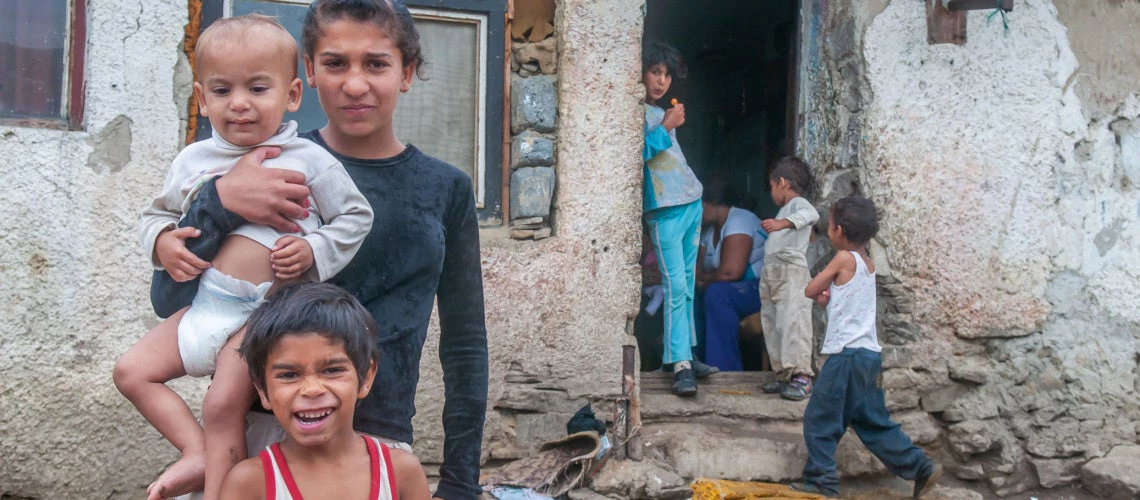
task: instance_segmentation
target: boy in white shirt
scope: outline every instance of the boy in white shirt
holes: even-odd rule
[[[839,481],[834,456],[839,442],[850,425],[866,447],[894,474],[915,482],[913,497],[919,498],[931,490],[941,475],[943,468],[929,459],[891,419],[879,381],[882,363],[876,329],[876,286],[875,267],[868,255],[867,244],[878,230],[875,207],[871,201],[862,197],[850,196],[839,200],[832,206],[828,234],[837,253],[825,269],[816,276],[804,290],[805,297],[816,301],[827,308],[828,322],[821,353],[829,356],[819,374],[816,386],[804,413],[804,436],[809,456],[803,472],[803,482],[791,485],[797,490],[839,498]]]

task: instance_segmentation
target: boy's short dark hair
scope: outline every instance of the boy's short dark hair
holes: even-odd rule
[[[769,176],[769,181],[776,181],[781,178],[786,179],[789,183],[791,189],[802,196],[809,196],[812,185],[813,178],[809,167],[806,162],[799,158],[794,156],[785,156],[776,160],[771,169]]]
[[[875,206],[871,200],[860,196],[853,195],[839,199],[833,205],[831,209],[831,219],[833,224],[842,227],[844,235],[849,242],[859,245],[866,244],[876,235],[879,228]]]
[[[325,283],[303,283],[284,287],[270,296],[267,301],[255,310],[248,320],[246,334],[239,348],[239,353],[248,365],[251,377],[256,386],[262,390],[266,388],[266,362],[269,354],[284,335],[316,333],[330,340],[341,342],[362,383],[372,362],[379,362],[379,352],[376,346],[377,326],[371,315],[351,294],[336,286]]]
[[[687,78],[687,68],[679,51],[669,45],[662,42],[652,42],[645,47],[642,54],[642,73],[643,75],[653,67],[659,64],[664,64],[669,75],[677,79],[683,79]]]

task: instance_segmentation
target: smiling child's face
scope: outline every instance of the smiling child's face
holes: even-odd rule
[[[340,437],[356,438],[352,425],[356,402],[367,395],[376,372],[376,364],[372,363],[362,380],[341,343],[316,333],[284,335],[271,349],[266,359],[265,390],[258,390],[263,406],[272,410],[292,442],[302,446],[318,446]]]

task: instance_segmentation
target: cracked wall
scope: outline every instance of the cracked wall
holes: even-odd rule
[[[1038,486],[1055,486],[1075,482],[1080,465],[1123,443],[1135,443],[1140,422],[1136,417],[1140,320],[1131,290],[1139,280],[1140,197],[1135,190],[1137,120],[1140,115],[1140,80],[1136,79],[1135,25],[1140,19],[1140,6],[1130,2],[1099,3],[1088,9],[1084,2],[1017,0],[1008,32],[981,11],[969,13],[966,45],[927,45],[924,4],[895,0],[848,11],[833,6],[827,10],[832,27],[852,18],[859,26],[855,40],[861,60],[848,67],[836,56],[818,66],[831,79],[812,95],[843,107],[814,114],[822,120],[802,140],[822,182],[821,204],[847,191],[863,191],[880,207],[882,230],[871,251],[880,265],[881,337],[884,341],[889,404],[896,411],[925,410],[946,425],[947,447],[962,464],[953,470],[960,479],[985,480],[998,494],[1007,495]],[[823,43],[844,44],[835,29]],[[854,110],[859,114],[854,127],[847,118]]]
[[[0,157],[4,158],[8,197],[0,209],[0,272],[4,284],[0,294],[0,372],[4,375],[0,403],[0,494],[44,498],[137,498],[163,465],[175,459],[175,452],[116,391],[109,376],[115,359],[154,323],[146,302],[149,271],[136,239],[138,218],[149,197],[160,188],[166,169],[181,145],[178,105],[172,91],[186,11],[185,1],[116,0],[88,5],[86,124],[81,132],[0,127]],[[187,380],[174,384],[182,393],[199,401],[206,382]]]

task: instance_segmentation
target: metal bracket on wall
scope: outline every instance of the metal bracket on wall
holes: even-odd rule
[[[999,8],[1004,11],[1009,12],[1013,10],[1013,0],[941,0],[941,4],[946,10],[953,11],[984,10]]]

